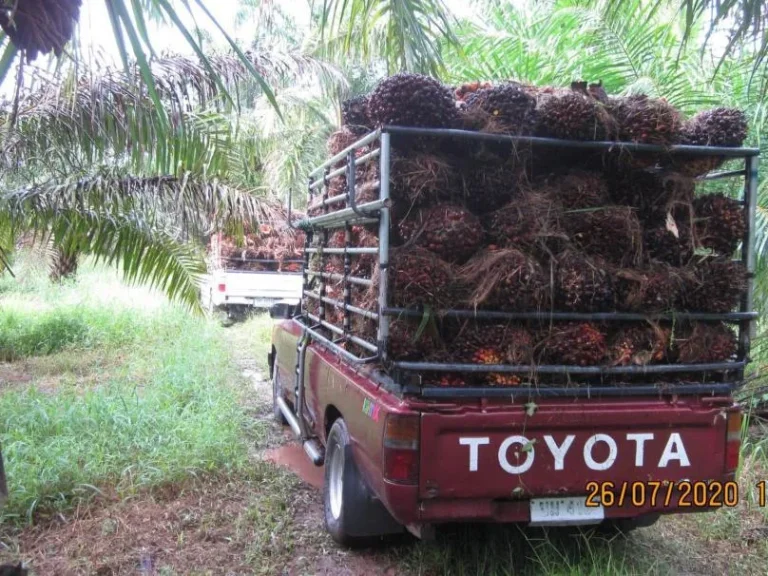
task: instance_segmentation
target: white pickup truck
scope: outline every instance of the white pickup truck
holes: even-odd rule
[[[225,311],[229,320],[234,320],[244,317],[252,309],[268,309],[279,302],[298,307],[302,291],[302,272],[280,271],[283,266],[297,262],[261,259],[247,260],[243,258],[234,259],[222,257],[218,238],[213,238],[211,244],[211,251],[209,259],[209,273],[201,287],[202,304],[212,313],[218,311]],[[255,270],[241,269],[244,263],[259,265],[264,270]]]

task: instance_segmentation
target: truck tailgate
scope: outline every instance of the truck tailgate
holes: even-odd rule
[[[423,413],[421,421],[421,446],[419,492],[421,498],[509,498],[529,495],[584,494],[586,482],[593,481],[703,480],[722,479],[725,467],[727,407],[706,405],[692,399],[678,405],[664,400],[551,402],[527,409],[534,415],[528,416],[523,406],[511,406],[505,409],[468,409],[460,413]]]

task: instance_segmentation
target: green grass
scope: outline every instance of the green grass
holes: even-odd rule
[[[90,377],[90,387],[62,386],[50,391],[35,378],[29,385],[5,390],[0,396],[0,438],[11,495],[0,518],[3,523],[24,522],[37,511],[66,509],[92,494],[115,489],[122,493],[179,480],[194,474],[236,470],[245,466],[248,454],[242,435],[245,418],[236,384],[238,380],[221,327],[164,303],[136,307],[136,295],[154,303],[152,294],[122,288],[98,270],[84,273],[84,281],[53,288],[39,286],[32,280],[14,290],[6,289],[0,298],[0,357],[13,358],[55,353],[43,371],[48,375],[75,367]],[[98,278],[106,278],[110,295],[103,297],[104,284]],[[80,357],[88,359],[83,365],[73,360]],[[111,365],[109,360],[119,357],[121,362]]]

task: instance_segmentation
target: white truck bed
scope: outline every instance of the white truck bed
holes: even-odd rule
[[[242,306],[258,308],[268,308],[277,302],[299,303],[302,289],[302,274],[286,272],[268,272],[225,270],[215,270],[209,276],[203,288],[203,298],[210,310],[221,307]]]

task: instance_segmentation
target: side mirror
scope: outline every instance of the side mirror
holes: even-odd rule
[[[270,317],[274,319],[288,319],[293,318],[296,314],[296,305],[286,302],[281,302],[275,304],[271,306],[270,311]]]

